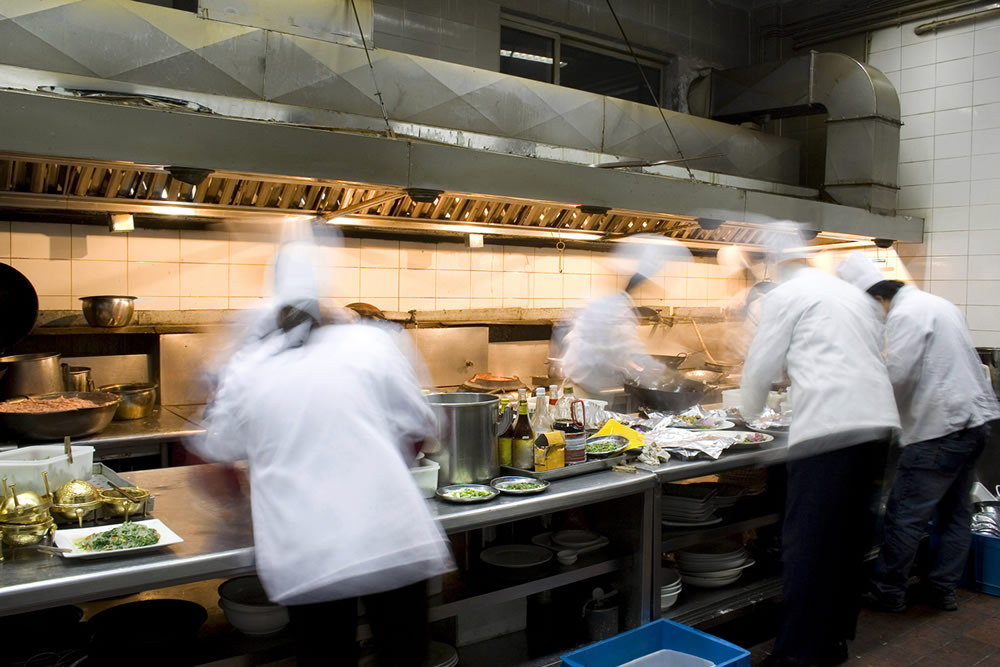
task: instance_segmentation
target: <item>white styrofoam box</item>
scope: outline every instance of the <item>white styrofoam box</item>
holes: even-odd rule
[[[0,478],[5,478],[9,487],[16,484],[18,492],[32,491],[41,495],[45,493],[44,481],[41,473],[45,472],[48,479],[50,490],[54,491],[64,483],[77,479],[88,480],[92,475],[94,452],[94,447],[82,445],[72,445],[73,461],[71,465],[62,445],[38,445],[20,448],[0,453]]]
[[[438,479],[440,466],[437,462],[427,458],[421,458],[419,462],[419,466],[410,469],[414,479],[424,498],[433,498],[438,485]]]
[[[520,598],[509,602],[497,603],[488,608],[480,609],[473,613],[461,613],[457,615],[457,640],[455,644],[459,647],[526,629],[527,613],[527,598]]]

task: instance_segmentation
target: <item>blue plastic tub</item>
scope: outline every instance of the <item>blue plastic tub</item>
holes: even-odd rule
[[[650,623],[572,652],[562,656],[563,663],[571,667],[614,667],[663,649],[670,649],[710,660],[720,667],[750,667],[750,655],[749,651],[705,633],[672,621],[660,619]]]
[[[982,592],[996,596],[1000,596],[1000,538],[974,533],[970,550],[968,577],[970,586]]]

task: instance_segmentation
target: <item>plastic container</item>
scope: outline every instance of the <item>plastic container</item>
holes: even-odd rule
[[[981,534],[973,533],[970,551],[968,577],[969,585],[979,591],[995,596],[1000,596],[1000,538]]]
[[[427,458],[421,458],[418,466],[410,469],[414,479],[424,498],[433,498],[438,487],[438,478],[440,469],[440,465],[435,461]]]
[[[54,491],[64,483],[77,479],[89,480],[93,473],[94,446],[72,445],[74,462],[70,463],[63,445],[36,445],[0,452],[0,478],[6,478],[8,486],[16,485],[19,492],[29,490],[39,494],[45,493],[42,471],[47,474],[50,489]]]
[[[634,629],[617,635],[611,638],[577,650],[562,656],[563,663],[569,667],[613,667],[667,649],[704,659],[719,667],[750,667],[750,652],[727,642],[689,627],[670,621],[660,619]]]

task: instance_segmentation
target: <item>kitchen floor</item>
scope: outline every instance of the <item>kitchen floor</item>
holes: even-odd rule
[[[960,589],[959,598],[960,609],[956,612],[943,612],[921,605],[913,606],[904,614],[891,614],[864,610],[859,621],[857,639],[849,645],[851,658],[847,665],[871,667],[900,667],[912,665],[931,667],[1000,666],[1000,598]],[[754,666],[763,661],[769,654],[773,640],[754,647],[751,656]]]

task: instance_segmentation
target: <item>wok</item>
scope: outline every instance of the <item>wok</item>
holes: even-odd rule
[[[9,265],[0,263],[0,312],[3,316],[0,320],[0,353],[26,336],[34,326],[39,306],[37,294],[30,281],[21,273]]]
[[[712,370],[687,370],[682,372],[683,377],[686,379],[707,384],[716,384],[725,377],[726,373]]]
[[[22,413],[0,412],[0,424],[14,435],[33,440],[59,440],[65,437],[78,437],[96,433],[104,429],[111,421],[121,400],[120,396],[104,392],[62,392],[58,393],[36,395],[32,398],[77,397],[98,403],[98,407],[43,413]]]
[[[678,355],[651,355],[653,359],[670,369],[676,369],[685,361],[687,357],[686,353],[682,353]]]
[[[680,412],[699,403],[706,396],[705,383],[688,380],[682,380],[674,385],[671,389],[651,389],[627,382],[624,387],[626,393],[636,398],[642,406],[650,409],[671,412]]]

